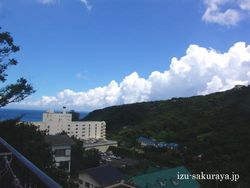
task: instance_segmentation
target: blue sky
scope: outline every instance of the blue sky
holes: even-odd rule
[[[0,0],[0,23],[2,30],[10,32],[21,49],[17,56],[20,63],[8,70],[8,83],[14,82],[18,77],[22,76],[28,79],[36,89],[36,93],[20,103],[7,106],[7,108],[59,108],[63,105],[82,111],[86,111],[113,105],[153,100],[166,99],[173,97],[197,95],[230,89],[235,84],[249,84],[250,78],[250,44],[249,30],[250,26],[250,3],[246,0],[146,0],[12,0]],[[178,58],[173,61],[173,57]]]

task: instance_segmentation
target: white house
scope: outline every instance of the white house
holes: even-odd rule
[[[50,135],[54,135],[62,132],[66,132],[69,136],[74,136],[77,138],[82,140],[99,139],[105,140],[106,138],[106,125],[105,121],[72,121],[72,115],[71,113],[67,113],[64,108],[63,113],[55,113],[54,111],[50,110],[44,113],[43,114],[43,121],[41,122],[33,122],[31,123],[38,127],[40,131],[45,131]]]
[[[45,142],[50,145],[53,152],[53,156],[56,163],[56,166],[59,168],[64,169],[68,172],[70,172],[71,160],[71,145],[75,144],[74,143],[72,139],[69,136],[65,135],[46,135],[45,138]]]

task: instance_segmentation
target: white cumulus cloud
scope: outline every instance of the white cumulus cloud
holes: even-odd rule
[[[237,24],[244,19],[249,18],[250,8],[250,1],[248,0],[204,0],[204,5],[205,3],[206,8],[205,12],[202,17],[202,20],[209,23],[214,23],[222,25],[231,26],[233,26]]]
[[[146,101],[166,99],[173,97],[183,97],[187,96],[208,94],[213,92],[222,91],[233,88],[236,84],[248,85],[250,81],[250,46],[243,42],[237,42],[226,52],[222,53],[213,49],[209,49],[195,45],[190,45],[187,49],[185,55],[180,58],[173,57],[171,61],[168,69],[162,72],[158,71],[152,72],[147,78],[143,78],[138,75],[138,73],[134,72],[127,76],[120,82],[112,80],[107,86],[99,87],[85,91],[76,92],[70,89],[66,89],[60,92],[55,96],[43,96],[40,100],[33,102],[24,102],[23,104],[33,105],[46,107],[47,106],[68,106],[74,108],[85,110],[90,110],[115,105]]]

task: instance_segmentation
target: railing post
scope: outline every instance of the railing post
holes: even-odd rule
[[[0,136],[0,145],[2,145],[11,152],[14,157],[25,167],[30,171],[45,185],[49,188],[62,188],[62,186],[61,186],[51,178],[42,171],[26,158],[21,154],[14,148],[10,145],[3,139]]]

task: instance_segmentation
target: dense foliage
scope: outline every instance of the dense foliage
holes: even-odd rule
[[[23,123],[18,123],[18,120],[9,120],[0,122],[0,137],[6,141],[19,152],[38,167],[40,169],[45,172],[50,176],[56,181],[67,188],[67,184],[68,186],[67,179],[67,174],[62,170],[56,168],[54,163],[53,156],[51,149],[49,145],[45,143],[44,137],[43,133],[36,130],[36,127]]]
[[[198,173],[201,171],[209,173],[239,173],[240,177],[240,181],[236,184],[228,181],[219,182],[219,187],[250,187],[250,181],[249,171],[250,167],[250,107],[250,86],[246,87],[236,88],[225,92],[216,93],[205,96],[198,96],[187,98],[174,98],[170,100],[163,101],[139,103],[112,107],[94,111],[87,116],[84,120],[103,120],[107,122],[108,136],[119,141],[121,146],[125,148],[132,148],[136,147],[136,138],[142,135],[152,137],[160,141],[173,142],[180,144],[182,149],[178,155],[156,151],[146,152],[145,156],[151,161],[158,161],[159,165],[170,166],[185,165],[194,173]],[[204,187],[215,187],[214,182],[204,181],[202,183]],[[201,160],[197,160],[197,156],[201,154]]]
[[[5,71],[11,66],[15,65],[19,62],[12,55],[19,51],[19,47],[15,45],[12,36],[7,32],[0,32],[0,84],[2,81],[2,83],[6,81],[6,77],[9,75]],[[22,100],[34,92],[33,88],[32,87],[27,81],[27,80],[23,78],[19,78],[15,83],[4,85],[0,88],[0,107],[6,106],[7,104],[15,102],[18,102]]]
[[[79,173],[85,170],[85,169],[94,167],[99,166],[100,156],[98,152],[98,150],[92,149],[94,150],[89,150],[85,151],[85,149],[81,146],[83,146],[83,142],[77,139],[73,138],[75,143],[72,147],[71,152],[71,175],[73,178],[77,178]]]

